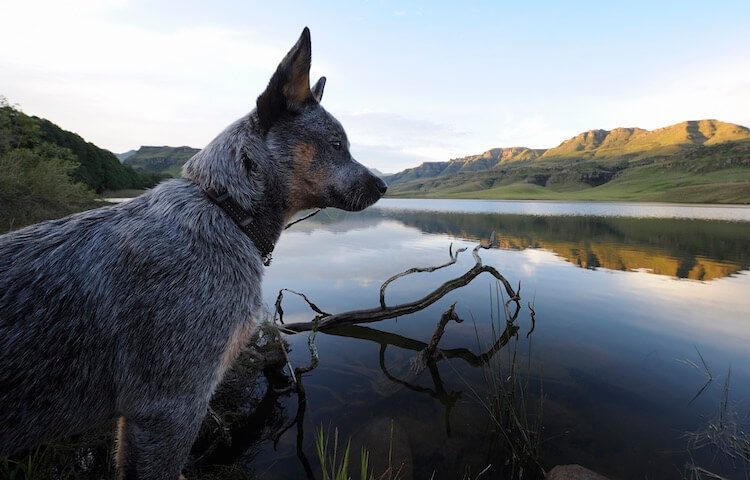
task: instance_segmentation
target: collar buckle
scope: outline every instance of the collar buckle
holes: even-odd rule
[[[271,251],[261,257],[263,265],[267,267],[271,265],[273,259]]]

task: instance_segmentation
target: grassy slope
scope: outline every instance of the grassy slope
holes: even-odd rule
[[[460,161],[471,162],[476,156],[452,161],[459,166],[424,165],[407,170],[391,177],[389,195],[399,197],[522,199],[579,200],[613,200],[726,203],[750,203],[750,130],[741,126],[713,120],[684,122],[652,131],[634,128],[621,128],[610,131],[594,130],[582,133],[546,151],[538,158],[496,164],[480,171],[467,171],[460,168]],[[498,149],[493,149],[482,156],[487,156]]]
[[[463,188],[467,185],[453,188],[439,189],[430,192],[404,191],[393,194],[393,197],[512,199],[579,200],[611,200],[710,203],[735,203],[750,204],[750,168],[744,167],[717,170],[705,173],[698,173],[681,170],[667,170],[660,167],[649,166],[627,169],[609,182],[597,187],[587,187],[579,185],[564,185],[554,188],[519,182],[483,189]]]
[[[395,184],[388,194],[397,197],[509,199],[584,200],[612,200],[711,203],[735,203],[750,204],[750,142],[736,142],[699,148],[642,163],[621,161],[621,167],[606,181],[594,186],[584,182],[581,174],[603,168],[600,160],[572,162],[550,161],[532,163],[510,168],[503,172],[485,172],[469,176],[448,176]],[[544,187],[528,181],[533,175],[551,175]]]
[[[554,189],[526,183],[515,183],[482,190],[459,191],[439,190],[430,193],[418,192],[400,192],[391,196],[397,197],[496,199],[590,200],[651,201],[685,203],[727,203],[750,204],[750,169],[732,169],[715,171],[708,174],[698,174],[687,172],[655,172],[650,168],[642,168],[624,172],[621,176],[606,184],[596,187],[574,190]]]
[[[148,146],[143,146],[136,152],[124,160],[124,164],[129,166],[136,171],[154,173],[174,177],[180,177],[182,165],[200,150],[189,147],[174,147],[164,146],[160,147]]]

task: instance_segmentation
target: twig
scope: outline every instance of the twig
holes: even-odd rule
[[[324,209],[320,209],[314,210],[314,211],[296,220],[291,222],[284,227],[284,230],[288,229],[292,226],[298,223],[308,219],[314,216],[322,211]]]
[[[399,278],[415,273],[429,273],[447,267],[456,263],[459,254],[467,249],[466,247],[456,250],[455,254],[453,253],[452,248],[453,243],[451,243],[449,247],[449,256],[450,260],[446,263],[438,266],[428,267],[414,267],[393,276],[388,279],[381,285],[380,292],[380,304],[382,309],[386,309],[385,298],[385,291],[388,285]]]
[[[532,334],[535,329],[536,320],[535,317],[536,313],[533,304],[529,301],[528,306],[528,307],[530,311],[531,324],[531,328],[527,334],[526,336],[527,338]]]
[[[444,333],[446,325],[451,319],[459,323],[464,322],[455,312],[455,301],[442,315],[427,347],[418,353],[413,360],[411,366],[411,371],[416,374],[422,371],[427,363],[435,359],[437,347]]]
[[[288,292],[300,296],[308,305],[312,310],[319,314],[318,318],[325,317],[329,316],[330,314],[321,310],[317,305],[313,303],[309,300],[305,294],[290,289],[284,288],[279,291],[275,304],[274,323],[278,317],[278,319],[282,325],[284,324],[283,319],[283,310],[282,306],[283,296],[283,292]]]

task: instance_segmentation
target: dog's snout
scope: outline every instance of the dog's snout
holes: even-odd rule
[[[376,186],[380,195],[384,195],[386,193],[388,186],[381,178],[377,177],[376,178]]]

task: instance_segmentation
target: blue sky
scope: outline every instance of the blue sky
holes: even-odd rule
[[[750,2],[570,2],[569,6],[558,2],[311,2],[84,0],[67,1],[4,1],[4,27],[0,31],[0,93],[28,113],[43,116],[116,153],[143,145],[187,145],[202,147],[228,123],[250,110],[277,64],[306,24],[312,31],[314,76],[327,75],[328,82],[323,103],[347,128],[355,156],[365,164],[390,172],[425,162],[478,153],[495,146],[551,147],[583,130],[627,126],[656,128],[688,119],[714,118],[750,126]]]

